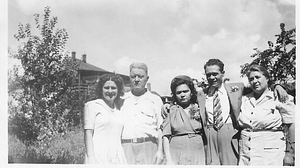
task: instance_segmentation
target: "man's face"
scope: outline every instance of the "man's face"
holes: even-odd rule
[[[145,86],[147,82],[149,77],[148,76],[145,71],[145,70],[138,68],[133,68],[130,73],[130,81],[132,90],[137,91],[141,91],[145,89]]]
[[[206,77],[208,81],[209,85],[209,86],[219,88],[221,86],[224,74],[224,70],[223,72],[220,71],[220,67],[217,65],[210,65],[212,66],[207,66],[205,70]]]

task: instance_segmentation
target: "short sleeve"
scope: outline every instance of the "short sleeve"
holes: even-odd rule
[[[83,129],[94,129],[96,114],[97,116],[96,112],[97,113],[95,106],[96,104],[92,102],[87,102],[84,107],[83,124]]]
[[[160,127],[162,123],[163,120],[162,115],[162,110],[163,104],[161,100],[162,99],[158,99],[156,107],[156,110],[155,108],[157,115],[156,113],[157,119],[157,129],[160,129]]]
[[[285,124],[290,124],[294,123],[295,115],[295,103],[294,105],[292,96],[289,96],[289,100],[285,103],[282,103],[278,102],[277,108],[279,111],[282,117],[282,122]]]
[[[170,114],[168,114],[164,119],[161,125],[162,132],[162,136],[167,136],[171,135],[171,131],[170,118]]]

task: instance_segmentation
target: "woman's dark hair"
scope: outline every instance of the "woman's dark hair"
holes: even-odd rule
[[[259,72],[266,77],[266,79],[270,80],[268,82],[268,86],[270,86],[272,82],[270,79],[270,76],[266,68],[260,65],[254,64],[252,64],[249,68],[248,72],[247,73],[247,77],[249,78],[251,72]]]
[[[178,101],[176,97],[176,89],[179,85],[186,84],[189,88],[191,91],[191,103],[196,103],[197,101],[197,92],[195,88],[191,78],[190,77],[181,75],[176,77],[172,80],[171,84],[170,88],[171,87],[172,98],[174,102],[178,104]]]
[[[103,99],[103,88],[104,84],[108,81],[112,81],[115,82],[116,86],[117,86],[118,92],[116,99],[117,100],[119,100],[122,95],[123,97],[124,93],[124,84],[123,79],[119,76],[121,75],[113,74],[105,74],[101,76],[100,77],[96,85],[96,97],[102,99]]]

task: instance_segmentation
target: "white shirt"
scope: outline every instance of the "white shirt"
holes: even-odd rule
[[[121,109],[122,116],[124,123],[124,128],[122,136],[122,139],[130,139],[137,138],[153,136],[151,137],[158,137],[158,130],[162,122],[162,117],[161,113],[162,107],[162,101],[160,97],[148,91],[146,93],[140,96],[135,96],[130,92],[126,93],[124,97],[124,103]]]
[[[230,111],[230,107],[228,95],[226,90],[223,84],[222,84],[220,88],[219,87],[218,92],[220,100],[221,107],[223,120],[225,122],[226,120],[226,123],[232,123],[231,118],[229,116]],[[212,125],[213,123],[213,95],[211,96],[207,96],[206,99],[206,110],[208,122],[209,125]]]
[[[239,124],[242,128],[261,129],[275,129],[280,127],[282,123],[293,123],[295,115],[295,106],[291,97],[286,103],[282,103],[277,100],[275,100],[273,91],[269,91],[265,93],[257,100],[254,97],[253,92],[247,95],[242,97],[242,101],[241,112],[238,119]]]

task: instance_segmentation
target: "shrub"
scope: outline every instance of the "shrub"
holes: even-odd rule
[[[8,163],[51,163],[53,159],[52,158],[52,157],[48,155],[42,150],[40,150],[34,146],[31,145],[27,146],[17,139],[17,137],[13,135],[9,135],[8,138]]]
[[[26,145],[21,141],[14,135],[8,135],[8,163],[32,163],[55,164],[82,164],[84,160],[84,156],[85,150],[83,132],[79,127],[76,130],[70,131],[64,135],[60,134],[56,136],[50,141],[42,143],[36,143],[32,144],[30,143]]]
[[[9,131],[17,136],[22,141],[30,141],[35,144],[35,141],[46,141],[50,140],[57,135],[68,131],[73,126],[80,123],[80,111],[83,105],[78,92],[72,89],[77,82],[78,78],[77,72],[79,63],[73,60],[65,49],[68,37],[66,29],[60,29],[55,27],[58,22],[57,17],[50,17],[50,7],[45,7],[42,21],[40,14],[34,14],[35,26],[39,33],[38,35],[34,35],[30,24],[24,25],[20,23],[18,27],[18,32],[14,36],[20,45],[19,45],[16,53],[10,52],[10,57],[20,59],[22,66],[18,67],[23,69],[23,74],[18,74],[18,69],[16,66],[13,71],[9,73],[9,78],[10,90],[9,94],[16,104],[9,103]],[[14,85],[19,86],[20,93],[13,94]]]

